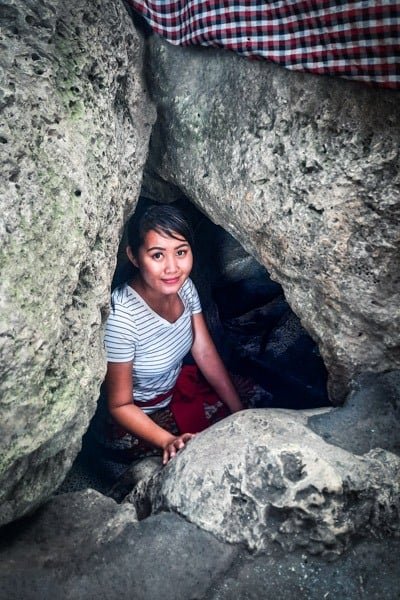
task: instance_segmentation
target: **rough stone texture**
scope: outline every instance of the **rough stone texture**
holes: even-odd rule
[[[0,523],[6,523],[27,512],[46,498],[61,482],[79,449],[82,435],[93,412],[105,366],[101,338],[101,322],[108,304],[109,287],[123,214],[137,199],[150,131],[155,115],[141,76],[143,46],[121,2],[38,0],[12,0],[0,2],[1,46],[0,122],[1,206],[0,238],[1,252],[0,311],[1,428],[0,438]]]
[[[349,600],[397,600],[400,580],[399,557],[400,540],[390,539],[379,541],[369,538],[360,542],[334,562],[327,562],[320,557],[308,555],[300,551],[286,552],[276,544],[269,545],[267,554],[253,557],[241,548],[230,547],[176,515],[164,513],[137,523],[133,506],[120,505],[92,490],[60,496],[41,507],[35,515],[2,529],[0,540],[0,600],[83,600],[100,599],[175,600],[179,598],[186,600],[222,600],[226,599],[257,600],[264,598],[311,600],[332,597]]]
[[[366,371],[378,372],[399,368],[400,300],[399,271],[400,167],[400,96],[398,92],[385,91],[337,79],[290,72],[267,62],[251,62],[226,51],[175,47],[152,36],[148,46],[148,79],[152,95],[158,109],[158,121],[152,136],[151,155],[146,182],[148,192],[171,198],[175,190],[169,184],[163,193],[162,179],[178,187],[216,222],[233,234],[269,271],[283,286],[287,300],[308,331],[317,341],[330,374],[330,394],[334,401],[343,402],[352,375]]]
[[[139,519],[146,518],[151,512],[151,508],[147,500],[147,487],[152,479],[163,467],[161,456],[151,456],[135,462],[128,468],[109,491],[108,495],[118,502],[123,501],[126,496],[135,488],[138,500],[135,504],[136,511]]]
[[[312,554],[338,555],[348,547],[352,536],[372,531],[378,535],[398,531],[400,504],[400,458],[393,453],[377,448],[360,457],[326,442],[307,427],[307,412],[257,409],[245,411],[231,416],[195,437],[161,473],[155,476],[145,490],[153,513],[162,510],[175,511],[200,527],[231,543],[245,543],[251,550],[266,551],[274,540],[289,552],[299,546]],[[135,489],[131,496],[133,502],[139,502]]]
[[[169,600],[202,598],[210,587],[229,567],[236,550],[220,542],[208,533],[201,530],[175,515],[167,514],[155,516],[138,523],[133,506],[126,504],[122,506],[92,490],[58,496],[43,507],[27,521],[9,526],[8,532],[1,537],[0,550],[0,600],[87,600],[91,599],[146,600],[164,599]]]
[[[400,541],[392,538],[383,542],[370,539],[363,540],[350,551],[333,562],[327,562],[319,557],[311,557],[300,552],[287,553],[274,546],[268,556],[250,557],[244,553],[238,556],[224,579],[208,593],[205,600],[270,600],[287,600],[291,598],[298,600],[320,600],[324,599],[351,600],[398,600],[400,585],[399,553]]]
[[[327,441],[356,454],[364,454],[375,448],[382,448],[400,455],[400,371],[378,375],[364,374],[356,383],[355,388],[343,407],[318,415],[309,418],[308,425]]]

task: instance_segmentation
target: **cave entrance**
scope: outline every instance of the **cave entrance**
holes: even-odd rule
[[[266,269],[250,256],[236,240],[220,226],[216,225],[188,199],[180,198],[172,203],[180,208],[192,226],[194,237],[194,265],[191,277],[198,290],[204,314],[213,339],[229,371],[244,404],[251,408],[279,408],[302,409],[316,408],[330,405],[327,392],[327,372],[317,347],[287,303],[281,286],[271,279]],[[120,501],[132,487],[132,474],[126,462],[120,463],[111,457],[100,457],[96,433],[96,417],[101,421],[106,399],[102,393],[97,411],[83,440],[82,450],[58,493],[91,487]],[[113,286],[117,284],[126,262],[126,241],[123,236],[120,246],[117,266]],[[141,197],[135,210],[142,211],[155,202]]]
[[[191,277],[198,289],[204,314],[214,341],[239,391],[246,395],[251,407],[305,409],[330,406],[327,390],[327,372],[315,342],[305,330],[285,299],[282,287],[271,279],[266,268],[249,255],[235,239],[221,227],[215,224],[188,199],[181,197],[173,203],[182,210],[191,224],[195,237],[194,265]],[[142,211],[155,202],[141,197],[135,210]],[[120,254],[124,255],[124,248]]]

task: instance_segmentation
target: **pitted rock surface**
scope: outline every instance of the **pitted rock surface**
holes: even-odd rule
[[[148,192],[171,199],[171,184],[163,191],[162,180],[177,186],[213,220],[234,235],[253,256],[266,266],[272,277],[282,284],[287,300],[308,331],[317,342],[329,372],[331,400],[343,402],[353,375],[366,371],[379,372],[399,368],[400,304],[399,255],[400,184],[400,96],[398,92],[385,91],[337,79],[290,72],[278,66],[262,61],[249,61],[223,50],[174,47],[152,35],[149,44],[149,69],[147,74],[153,98],[158,107],[158,121],[153,133],[146,182]]]
[[[360,457],[326,442],[307,427],[307,412],[256,409],[249,410],[233,415],[198,435],[188,443],[187,447],[144,487],[153,513],[163,510],[175,511],[200,527],[231,543],[244,543],[252,550],[263,552],[275,541],[289,551],[299,547],[313,554],[332,556],[340,554],[348,547],[352,536],[372,531],[377,534],[397,531],[399,526],[400,490],[400,458],[394,454],[377,448]],[[135,489],[130,498],[135,504],[140,500]]]
[[[142,42],[132,25],[122,2],[103,3],[97,0],[86,2],[51,0],[15,0],[1,4],[0,21],[2,32],[0,103],[1,200],[0,365],[2,375],[0,395],[0,525],[22,515],[45,500],[61,482],[79,449],[82,436],[94,411],[100,383],[105,371],[101,327],[109,301],[109,288],[124,211],[133,208],[138,195],[151,126],[156,116],[146,92],[142,74]]]

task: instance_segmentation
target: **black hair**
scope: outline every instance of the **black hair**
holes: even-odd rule
[[[133,256],[137,256],[138,252],[144,241],[146,234],[152,230],[172,238],[178,239],[178,236],[185,239],[193,249],[194,242],[192,229],[182,212],[177,208],[168,204],[150,206],[143,212],[136,211],[128,220],[125,226],[125,235],[126,243],[130,246]],[[122,265],[118,265],[112,285],[112,289],[118,288],[130,281],[131,281],[138,269],[125,257]]]
[[[149,231],[153,230],[160,234],[175,238],[178,236],[182,237],[188,242],[190,246],[193,246],[193,235],[190,226],[181,211],[175,207],[170,205],[154,205],[149,208],[140,216],[136,218],[136,213],[128,220],[126,227],[128,244],[131,248],[133,256],[136,256],[140,247],[144,242],[144,238]]]

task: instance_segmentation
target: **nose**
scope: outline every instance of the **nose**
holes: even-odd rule
[[[169,274],[173,274],[177,272],[178,269],[175,255],[167,255],[166,259],[165,268],[165,272]]]

